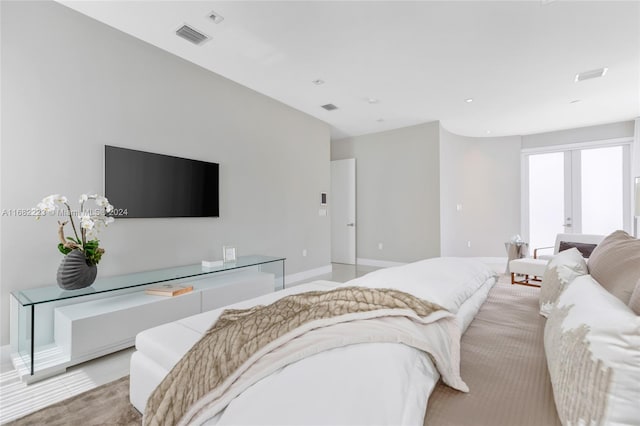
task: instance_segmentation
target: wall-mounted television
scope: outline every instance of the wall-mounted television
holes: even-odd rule
[[[114,216],[120,218],[158,218],[181,217],[219,217],[219,164],[105,145],[105,195],[114,207]]]

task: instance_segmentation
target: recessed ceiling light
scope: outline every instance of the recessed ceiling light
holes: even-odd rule
[[[597,69],[588,71],[576,74],[574,81],[579,82],[590,79],[602,77],[607,73],[608,69],[607,67]]]
[[[487,135],[491,134],[491,132],[492,131],[488,130],[486,132]]]
[[[337,109],[339,108],[335,105],[330,103],[328,104],[322,105],[321,107],[328,111],[332,111]]]
[[[217,24],[221,23],[224,19],[221,15],[216,12],[213,11],[209,13],[209,18],[211,19]]]
[[[473,99],[472,98],[469,98],[465,99],[465,102],[468,103],[472,103],[473,101]]]
[[[369,104],[375,104],[379,102],[380,101],[376,98],[368,98],[367,101]]]
[[[581,102],[581,100],[580,99],[576,99],[569,102],[571,103],[569,104],[573,104]]]
[[[316,85],[321,85],[325,83],[324,80],[320,79],[316,79],[311,82]]]

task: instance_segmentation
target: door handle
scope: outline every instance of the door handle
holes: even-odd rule
[[[572,227],[572,224],[568,223],[563,224],[564,227]]]
[[[355,225],[355,223],[351,222],[353,223],[347,223],[346,227],[347,226],[350,227],[354,227]]]

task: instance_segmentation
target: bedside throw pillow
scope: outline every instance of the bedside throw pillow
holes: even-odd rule
[[[547,265],[542,279],[539,302],[541,315],[547,317],[562,291],[577,277],[587,274],[587,265],[582,255],[576,247],[560,252],[551,259]]]
[[[637,314],[635,315],[640,315],[640,279],[637,283],[635,288],[632,294],[628,305],[631,309],[633,311]]]
[[[561,252],[575,247],[575,248],[579,250],[584,258],[589,258],[595,248],[596,248],[597,244],[582,243],[576,242],[570,242],[560,241],[559,248],[559,252]]]
[[[640,418],[640,328],[640,319],[627,306],[597,283],[590,275],[580,277],[561,294],[545,325],[544,344],[556,408],[563,425],[637,425]]]
[[[595,249],[589,259],[588,264],[589,273],[599,283],[611,293],[627,304],[640,276],[640,240],[632,237],[623,231],[616,231],[604,239]]]

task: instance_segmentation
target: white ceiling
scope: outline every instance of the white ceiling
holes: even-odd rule
[[[636,1],[616,2],[539,1],[499,2],[299,1],[60,1],[67,6],[331,124],[333,138],[358,135],[438,120],[451,132],[469,136],[521,135],[630,119],[640,116],[640,3]],[[176,36],[174,31],[186,22],[213,38],[199,47]],[[609,70],[603,78],[574,83],[575,73],[608,66]],[[224,16],[224,21],[218,25],[207,17],[212,10]],[[328,113],[319,106],[330,102],[340,109]],[[311,84],[317,78],[326,81],[322,86]],[[369,96],[380,100],[375,104],[367,103]]]

